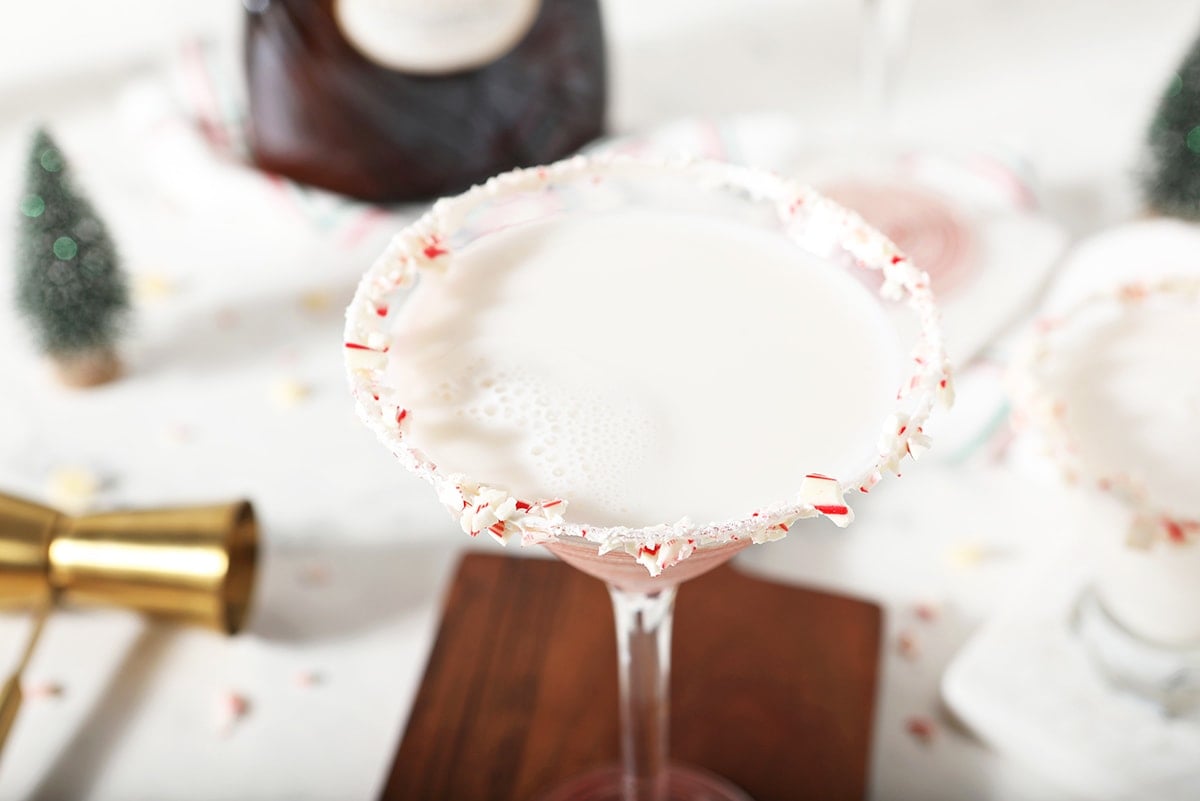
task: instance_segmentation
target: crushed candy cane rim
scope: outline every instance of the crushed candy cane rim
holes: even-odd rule
[[[348,378],[360,417],[407,469],[428,481],[467,534],[486,533],[501,543],[537,544],[568,535],[598,544],[600,554],[624,550],[655,575],[690,555],[694,549],[748,538],[757,543],[781,538],[797,520],[824,515],[841,528],[853,521],[853,512],[842,497],[848,491],[868,492],[888,471],[898,475],[903,457],[918,458],[930,445],[923,427],[935,405],[950,406],[953,401],[953,386],[930,281],[892,242],[857,215],[798,182],[758,170],[720,162],[693,159],[655,160],[609,154],[575,157],[542,167],[517,169],[498,176],[455,197],[439,200],[420,218],[399,232],[362,279],[347,313],[343,347]],[[698,524],[688,519],[646,527],[596,526],[564,521],[565,499],[519,499],[503,487],[440,469],[428,456],[407,442],[404,433],[410,413],[397,389],[386,385],[383,377],[392,343],[387,324],[398,295],[411,287],[420,270],[454,269],[450,241],[473,211],[488,203],[576,182],[601,184],[606,178],[645,179],[652,173],[694,181],[699,189],[726,191],[775,208],[784,234],[805,250],[825,257],[843,250],[862,268],[880,271],[884,278],[880,293],[884,299],[906,303],[919,321],[920,334],[911,355],[910,368],[896,395],[896,410],[882,425],[876,457],[858,474],[840,479],[813,472],[805,477],[793,498],[728,521]]]
[[[1031,331],[1013,364],[1009,380],[1014,409],[1014,424],[1019,428],[1031,425],[1042,435],[1051,457],[1069,484],[1083,482],[1126,503],[1135,513],[1125,541],[1133,548],[1148,548],[1159,542],[1179,544],[1200,543],[1200,521],[1181,518],[1148,503],[1148,485],[1145,479],[1124,471],[1112,472],[1083,458],[1077,436],[1067,424],[1066,400],[1050,390],[1043,378],[1055,349],[1056,337],[1091,313],[1108,310],[1120,313],[1154,299],[1171,299],[1200,306],[1200,278],[1177,276],[1153,282],[1129,282],[1088,294],[1059,314],[1035,320]]]

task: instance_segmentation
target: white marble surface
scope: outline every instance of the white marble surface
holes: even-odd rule
[[[162,137],[151,147],[136,135],[153,111],[129,87],[187,35],[234,36],[237,3],[202,0],[166,5],[147,0],[45,0],[8,9],[0,33],[0,192],[16,200],[26,127],[33,118],[50,119],[121,243],[130,272],[172,284],[174,291],[140,303],[126,380],[87,394],[68,394],[52,384],[10,311],[0,311],[0,487],[42,498],[54,469],[79,464],[105,479],[98,505],[202,501],[247,494],[257,502],[268,538],[259,603],[248,635],[227,642],[200,632],[170,631],[119,612],[63,613],[52,619],[28,678],[61,682],[65,694],[28,703],[0,772],[0,799],[370,799],[377,792],[426,658],[439,594],[458,552],[469,545],[422,485],[402,473],[356,422],[340,376],[338,305],[388,233],[384,225],[352,237],[341,222],[315,228],[310,209],[263,196],[261,186],[225,170],[192,170],[187,137]],[[996,409],[998,367],[986,363],[964,377],[961,421],[948,421],[937,454],[858,504],[860,522],[845,534],[817,524],[745,557],[747,568],[881,600],[890,612],[871,786],[876,799],[1060,799],[1062,790],[991,751],[938,713],[939,672],[980,622],[1001,605],[1023,571],[1072,520],[1049,476],[998,461],[971,441]],[[1200,21],[1188,0],[918,0],[895,123],[906,135],[1006,145],[1024,154],[1040,177],[1047,209],[1078,235],[1136,215],[1129,182],[1146,120],[1166,77]],[[843,0],[712,0],[702,3],[604,0],[612,45],[613,127],[632,131],[688,115],[782,110],[813,126],[845,126],[854,116],[857,4]],[[228,732],[217,725],[217,699],[232,688],[250,698],[250,715]],[[271,397],[280,381],[299,381],[313,390],[301,404],[283,408]],[[938,719],[938,736],[924,745],[904,732],[912,714]],[[14,651],[25,626],[18,616],[2,616],[0,640]],[[316,289],[331,301],[323,313],[303,309],[299,297]],[[902,658],[895,645],[902,633],[919,643],[915,659]],[[913,604],[937,603],[936,620],[919,620]],[[299,687],[295,677],[308,670],[321,675],[316,687]],[[11,282],[0,280],[0,310],[10,309]],[[0,254],[11,252],[11,229],[2,227]]]
[[[1078,532],[1055,554],[1022,581],[1021,597],[990,618],[950,664],[943,677],[943,698],[970,724],[986,731],[990,743],[1078,795],[1098,801],[1135,801],[1152,797],[1158,801],[1193,801],[1200,786],[1200,727],[1194,717],[1167,717],[1159,707],[1129,692],[1114,692],[1108,679],[1099,669],[1079,628],[1080,603],[1094,574],[1096,549],[1091,541],[1096,529]],[[1092,518],[1099,529],[1124,512],[1090,498],[1075,499],[1078,522]],[[1155,654],[1161,663],[1138,652],[1132,663],[1145,675],[1160,678],[1180,671],[1184,661]]]

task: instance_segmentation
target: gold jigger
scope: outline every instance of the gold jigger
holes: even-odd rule
[[[62,516],[56,510],[0,494],[0,606],[29,606],[41,602],[49,593],[48,570],[48,547],[53,534]]]
[[[103,513],[63,519],[48,545],[49,583],[63,605],[119,606],[235,634],[245,621],[254,576],[257,546],[257,527],[251,505],[245,501],[217,506]]]
[[[245,501],[213,506],[101,513],[73,518],[46,507],[0,493],[0,606],[38,606],[35,626],[15,673],[0,688],[0,752],[21,703],[20,675],[34,647],[47,614],[56,604],[120,606],[234,635],[245,621],[255,576],[258,528],[251,504]]]

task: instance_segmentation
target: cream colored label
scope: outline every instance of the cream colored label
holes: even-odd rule
[[[480,67],[495,60],[510,51],[529,30],[537,16],[541,0],[335,0],[334,16],[345,37],[367,58],[387,68],[423,74],[444,74]]]

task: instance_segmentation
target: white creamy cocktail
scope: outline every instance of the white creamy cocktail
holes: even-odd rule
[[[1200,354],[1200,282],[1182,277],[1151,285],[1132,284],[1088,298],[1064,316],[1043,322],[1041,334],[1032,346],[1020,405],[1047,436],[1056,457],[1071,476],[1117,499],[1116,514],[1127,518],[1114,527],[1119,535],[1095,543],[1103,551],[1095,588],[1108,613],[1135,634],[1162,645],[1200,647]]]
[[[606,580],[613,592],[622,656],[624,772],[591,779],[555,798],[692,798],[742,798],[736,790],[683,769],[665,769],[666,640],[675,585],[717,565],[750,543],[778,539],[799,519],[824,516],[841,526],[854,519],[844,493],[866,491],[903,459],[928,447],[922,426],[935,403],[953,394],[927,277],[855,215],[799,185],[760,172],[713,163],[669,164],[620,159],[576,160],[515,172],[444,202],[400,235],[364,279],[348,314],[344,352],[361,416],[409,469],[427,479],[467,534],[545,546],[571,564]]]
[[[1044,321],[1016,372],[1016,402],[1020,414],[1038,427],[1068,478],[1082,485],[1089,513],[1098,517],[1089,545],[1096,557],[1092,585],[1076,604],[1075,626],[1101,672],[1114,684],[1154,701],[1171,716],[1200,713],[1200,362],[1195,343],[1200,340],[1200,280],[1179,277],[1153,283],[1128,284],[1087,297],[1066,313]]]

